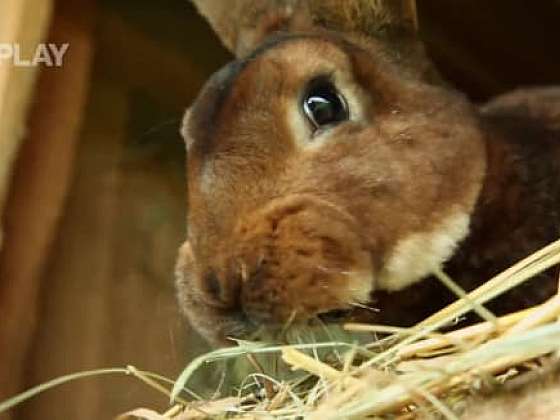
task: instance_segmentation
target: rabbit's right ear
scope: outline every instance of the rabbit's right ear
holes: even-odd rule
[[[381,38],[401,44],[405,41],[415,39],[417,26],[416,7],[415,0],[192,0],[202,15],[206,17],[225,45],[237,56],[245,55],[263,41],[270,34],[277,31],[308,31],[314,28],[320,28],[349,33],[357,33],[372,37]]]

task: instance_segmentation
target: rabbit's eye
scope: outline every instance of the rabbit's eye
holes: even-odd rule
[[[319,81],[311,84],[304,97],[303,102],[303,111],[315,129],[321,128],[327,126],[336,124],[340,122],[348,120],[349,114],[347,105],[343,97],[329,81]]]

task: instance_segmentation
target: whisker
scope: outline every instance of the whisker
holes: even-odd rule
[[[350,305],[356,307],[363,309],[369,310],[369,311],[377,313],[381,312],[382,311],[378,308],[374,308],[369,306],[362,303],[356,302],[350,302]]]
[[[280,337],[284,337],[287,338],[286,336],[289,329],[293,324],[297,315],[297,310],[293,310],[290,316],[286,322],[283,326],[280,332]]]
[[[180,123],[182,119],[180,118],[172,118],[174,119],[169,119],[160,123],[155,125],[147,130],[139,136],[139,140],[143,140],[148,137],[155,133],[156,133],[169,126],[177,125],[178,128]]]
[[[247,265],[245,262],[246,261],[240,260],[239,263],[241,274],[241,278],[243,282],[247,282],[247,281],[249,278],[248,270]]]
[[[355,272],[351,271],[347,271],[335,269],[327,267],[321,265],[317,265],[316,268],[320,271],[331,274],[336,273],[334,274],[339,274],[349,276],[355,274]]]

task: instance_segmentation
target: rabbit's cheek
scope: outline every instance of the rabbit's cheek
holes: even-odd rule
[[[400,290],[426,277],[448,260],[452,256],[459,244],[468,235],[470,218],[466,213],[459,212],[446,218],[431,231],[414,233],[397,242],[380,272],[376,282],[378,290],[393,291]]]
[[[317,200],[300,196],[292,196],[272,202],[265,210],[253,215],[251,219],[240,224],[236,238],[236,262],[242,266],[241,306],[247,317],[255,323],[275,325],[293,321],[305,321],[317,315],[335,310],[351,308],[355,304],[367,302],[373,289],[373,271],[370,254],[366,249],[352,219],[338,209]]]

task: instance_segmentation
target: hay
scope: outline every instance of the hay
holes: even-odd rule
[[[217,360],[240,357],[247,354],[278,353],[283,363],[300,374],[289,381],[278,380],[261,373],[257,375],[269,385],[269,392],[241,387],[236,399],[227,399],[228,406],[218,413],[212,411],[212,416],[244,419],[263,418],[293,418],[297,416],[320,420],[390,415],[400,419],[433,416],[455,420],[472,397],[488,386],[497,386],[530,373],[557,357],[560,347],[560,294],[554,296],[544,303],[532,308],[497,318],[483,306],[486,302],[522,284],[536,275],[560,263],[560,240],[532,255],[490,280],[467,295],[441,271],[435,270],[435,275],[460,297],[457,301],[412,328],[398,328],[380,325],[346,324],[344,329],[355,334],[384,334],[381,347],[375,342],[366,345],[338,342],[326,342],[285,346],[267,346],[262,343],[243,343],[232,349],[222,349],[203,356],[189,365],[176,383],[172,396],[175,397],[201,365]],[[481,323],[443,333],[437,332],[470,311],[475,311],[485,320]],[[315,349],[337,349],[342,357],[318,357]],[[180,420],[198,418],[187,410],[165,418]]]
[[[350,323],[342,326],[347,336],[332,328],[325,329],[327,340],[318,339],[313,333],[308,334],[311,342],[292,345],[276,345],[239,341],[236,347],[216,350],[191,361],[169,391],[170,380],[152,373],[140,371],[133,367],[100,370],[78,373],[50,381],[0,404],[0,413],[56,385],[98,374],[126,374],[134,376],[153,388],[170,396],[173,407],[163,415],[143,407],[125,414],[118,419],[137,418],[151,420],[173,419],[182,420],[211,418],[252,419],[263,418],[288,419],[305,417],[314,420],[325,420],[341,418],[387,417],[400,419],[435,418],[456,419],[474,397],[485,391],[538,376],[544,367],[559,364],[560,348],[560,292],[541,305],[497,318],[484,307],[485,303],[560,263],[560,240],[532,255],[467,294],[440,270],[434,270],[436,276],[459,296],[458,300],[412,328]],[[256,372],[248,375],[238,386],[237,394],[205,400],[188,389],[189,380],[204,365],[227,360],[248,360]],[[470,311],[476,311],[485,322],[441,333],[441,329]],[[274,369],[263,368],[257,357],[274,355]],[[290,376],[277,373],[276,365],[282,365],[292,371]],[[381,333],[384,338],[363,339]]]

